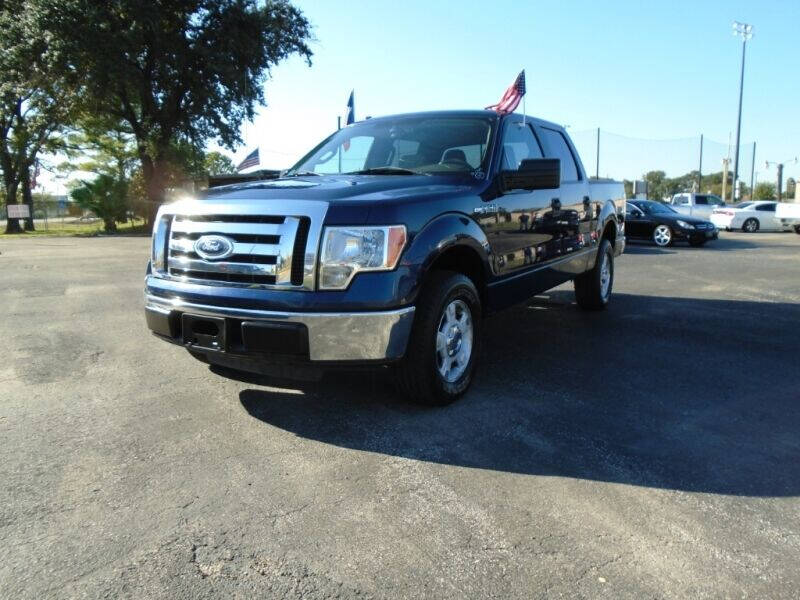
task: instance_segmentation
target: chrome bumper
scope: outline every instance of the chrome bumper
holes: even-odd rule
[[[173,312],[254,321],[264,321],[298,323],[305,325],[308,331],[309,357],[311,361],[370,361],[399,359],[404,355],[414,316],[414,306],[391,311],[344,313],[302,313],[254,310],[187,303],[177,298],[171,299],[145,294],[145,311],[170,316]]]

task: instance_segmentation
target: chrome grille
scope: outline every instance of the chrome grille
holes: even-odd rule
[[[169,227],[164,250],[167,257],[165,269],[153,268],[153,276],[205,285],[309,291],[315,289],[316,264],[321,234],[328,207],[328,202],[302,199],[285,200],[268,198],[219,198],[211,196],[203,199],[187,199],[161,205],[156,220],[167,222]],[[202,236],[222,237],[223,250],[216,259],[206,243],[195,245]]]
[[[233,284],[279,286],[283,287],[302,286],[303,282],[302,274],[293,276],[293,259],[298,231],[306,217],[261,215],[174,215],[170,230],[168,270],[170,276],[190,280],[223,282]],[[233,244],[232,253],[223,259],[205,259],[197,253],[195,245],[200,238],[210,235],[222,235]],[[305,251],[305,245],[299,249],[301,257]]]

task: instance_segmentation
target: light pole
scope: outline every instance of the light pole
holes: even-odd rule
[[[777,168],[777,190],[778,202],[782,201],[782,191],[783,173],[784,165],[787,164],[798,163],[798,157],[794,157],[791,159],[779,162],[771,161],[765,161],[765,168],[768,169],[771,165],[775,165]]]
[[[739,154],[740,136],[742,106],[743,84],[746,44],[748,40],[752,38],[753,34],[753,27],[752,25],[735,21],[733,24],[733,34],[742,38],[742,53],[739,96],[738,113],[735,150],[732,199],[736,199],[739,191],[738,180]]]

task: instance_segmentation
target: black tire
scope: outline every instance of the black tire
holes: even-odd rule
[[[800,235],[800,225],[795,225],[794,228],[794,232],[799,235]]]
[[[690,246],[695,247],[699,247],[704,246],[707,240],[703,239],[690,239],[689,242]]]
[[[427,405],[448,405],[463,395],[471,383],[480,352],[481,340],[481,322],[482,308],[479,294],[473,282],[462,274],[450,271],[433,271],[418,298],[412,330],[404,358],[394,369],[394,377],[397,388],[402,395],[415,402]],[[446,317],[445,312],[448,306],[459,301],[468,308],[472,326],[471,350],[463,373],[453,381],[446,380],[439,368],[440,355],[436,348],[440,325]],[[458,349],[463,344],[459,340]]]
[[[614,256],[613,247],[607,239],[603,239],[601,243],[593,269],[578,276],[574,281],[575,296],[578,306],[585,310],[604,310],[609,302],[613,288],[614,270]],[[603,282],[603,257],[607,258],[610,271],[608,285],[604,287]]]
[[[755,218],[749,218],[742,224],[742,231],[748,233],[753,233],[759,230],[760,226],[759,221]]]

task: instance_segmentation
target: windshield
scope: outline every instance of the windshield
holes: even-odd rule
[[[747,201],[746,202],[742,202],[734,205],[733,208],[742,209],[752,206],[753,202]]]
[[[495,121],[495,117],[465,116],[408,116],[363,121],[343,129],[334,134],[290,169],[287,176],[311,173],[321,175],[329,174],[352,173],[383,175],[402,174],[470,174],[486,171],[489,144]]]
[[[639,201],[634,203],[632,203],[644,212],[648,214],[673,214],[677,212],[674,209],[667,205],[659,202],[651,201]]]

